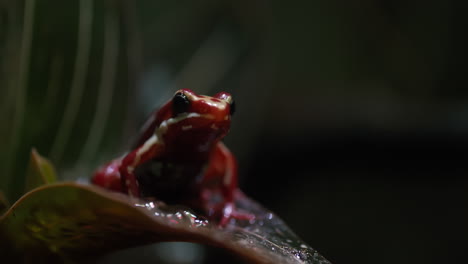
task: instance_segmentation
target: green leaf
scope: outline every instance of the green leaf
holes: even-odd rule
[[[34,149],[32,149],[30,159],[28,170],[26,178],[25,191],[28,191],[45,184],[48,184],[56,182],[56,175],[54,167],[49,160],[43,157]]]
[[[0,259],[10,258],[55,259],[81,260],[98,256],[120,249],[162,241],[181,241],[212,245],[224,248],[252,263],[330,263],[313,249],[303,242],[276,216],[241,194],[237,205],[240,209],[256,216],[255,221],[234,220],[223,229],[183,207],[169,207],[155,201],[144,201],[131,198],[125,195],[112,192],[93,186],[70,183],[59,183],[40,187],[28,193],[15,203],[4,216],[0,217],[0,249],[7,250]]]

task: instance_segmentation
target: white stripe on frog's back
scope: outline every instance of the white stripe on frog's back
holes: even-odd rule
[[[227,104],[229,104],[232,100],[230,96],[228,97],[230,98],[222,99],[214,98],[209,96],[199,95],[190,94],[186,93],[185,95],[188,97],[190,101],[203,101],[207,103],[209,105],[215,107],[220,110],[222,110],[226,109]]]
[[[202,115],[197,113],[181,113],[175,117],[164,120],[156,130],[154,134],[138,149],[136,153],[135,158],[131,165],[127,167],[127,170],[130,174],[140,162],[142,156],[146,153],[153,147],[158,144],[164,144],[162,135],[164,135],[167,131],[169,126],[176,124],[186,119],[191,118],[200,118],[200,117],[208,119],[212,119],[215,117],[207,113]]]

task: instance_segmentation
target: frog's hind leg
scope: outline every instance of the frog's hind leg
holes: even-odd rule
[[[109,190],[120,192],[123,192],[121,181],[121,175],[119,171],[119,168],[121,164],[121,159],[115,159],[101,167],[96,170],[93,175],[91,181],[94,184]]]

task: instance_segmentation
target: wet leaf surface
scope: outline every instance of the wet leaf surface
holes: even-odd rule
[[[132,199],[124,195],[107,191],[98,187],[73,183],[61,183],[40,187],[28,193],[12,206],[0,219],[0,252],[3,251],[2,258],[33,255],[49,258],[59,257],[63,259],[85,259],[108,253],[119,249],[163,241],[184,241],[210,245],[224,248],[252,263],[318,263],[323,264],[330,263],[314,250],[299,239],[279,218],[242,194],[237,204],[240,209],[255,214],[256,220],[232,220],[225,228],[221,228],[184,207],[165,206],[155,201],[147,201]]]

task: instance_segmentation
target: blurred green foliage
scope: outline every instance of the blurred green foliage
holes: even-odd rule
[[[1,189],[5,190],[11,199],[16,199],[21,193],[24,182],[28,154],[33,146],[51,158],[53,162],[63,168],[78,161],[95,166],[99,150],[115,150],[122,134],[121,129],[127,108],[128,76],[125,64],[125,44],[121,44],[118,9],[112,2],[86,1],[65,2],[61,1],[6,1],[1,8],[6,21],[4,34],[6,41],[2,47],[2,94],[7,95],[2,98],[2,139],[8,151],[2,152]]]

